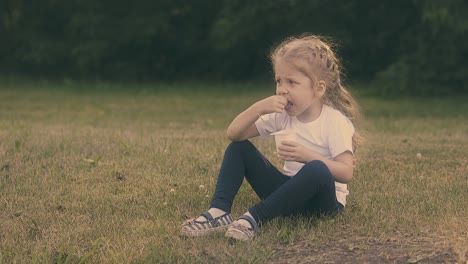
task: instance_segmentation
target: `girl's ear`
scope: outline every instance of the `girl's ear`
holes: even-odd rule
[[[316,87],[316,91],[315,91],[317,96],[321,97],[325,94],[327,87],[326,88],[326,83],[322,80],[321,80],[317,83]]]

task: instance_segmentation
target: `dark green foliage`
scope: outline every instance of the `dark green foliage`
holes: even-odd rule
[[[468,16],[468,5],[466,1],[459,0],[449,1],[427,0],[418,0],[414,3],[417,10],[418,20],[411,23],[401,36],[398,55],[386,69],[378,73],[375,84],[381,93],[393,95],[401,93],[419,95],[442,95],[468,93],[468,63],[466,59],[468,55]]]
[[[71,0],[67,1],[49,0],[38,1],[26,0],[0,0],[0,70],[5,73],[18,73],[35,76],[120,80],[198,79],[267,79],[271,77],[268,54],[273,45],[287,36],[309,32],[333,37],[347,74],[352,80],[374,81],[375,90],[382,94],[436,94],[467,93],[468,63],[465,59],[468,45],[468,4],[464,0],[441,1],[436,0],[352,1],[286,0],[270,1],[264,0],[256,1],[236,0],[212,1],[165,0],[149,1]]]

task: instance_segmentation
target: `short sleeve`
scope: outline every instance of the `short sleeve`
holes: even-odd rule
[[[269,136],[272,133],[277,131],[276,122],[276,113],[270,113],[272,114],[262,115],[260,119],[260,116],[258,119],[255,123],[257,129],[260,135],[260,136],[265,137]]]
[[[332,158],[334,158],[339,155],[345,152],[345,151],[349,151],[353,154],[352,138],[355,131],[354,127],[350,120],[344,116],[337,116],[334,121],[330,123],[330,126],[328,132],[328,142],[330,151]]]

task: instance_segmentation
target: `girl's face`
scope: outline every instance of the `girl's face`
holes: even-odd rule
[[[315,92],[313,81],[306,75],[302,72],[298,70],[297,66],[284,59],[277,59],[274,66],[276,85],[276,94],[283,96],[289,101],[285,108],[289,116],[296,116],[301,122],[310,122],[319,116],[321,111],[320,95]]]

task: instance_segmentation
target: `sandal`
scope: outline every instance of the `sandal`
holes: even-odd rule
[[[220,231],[225,231],[228,227],[233,221],[232,217],[228,212],[220,216],[215,218],[208,212],[205,212],[200,215],[203,216],[208,220],[204,221],[196,221],[197,218],[190,219],[186,221],[182,224],[181,233],[182,236],[189,237],[201,236]]]
[[[255,232],[256,227],[257,229],[257,224],[255,220],[251,217],[247,215],[242,215],[235,221],[230,225],[225,234],[225,237],[231,238],[237,240],[244,241],[248,241],[253,240]],[[239,219],[243,219],[250,223],[251,227],[247,227],[239,223],[238,222]]]

